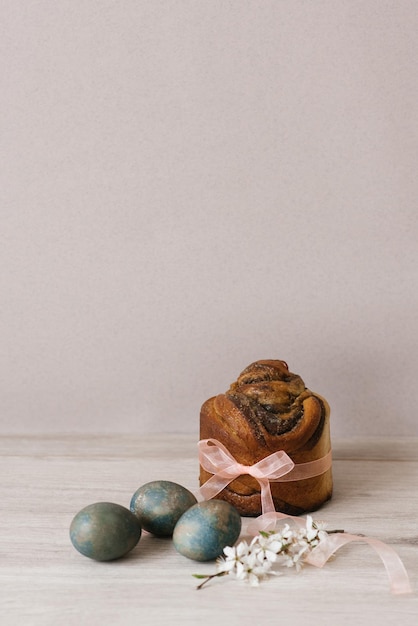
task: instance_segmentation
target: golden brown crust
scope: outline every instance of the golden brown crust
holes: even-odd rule
[[[202,405],[200,417],[200,439],[214,438],[224,444],[237,461],[245,465],[252,465],[273,452],[283,450],[297,463],[303,463],[321,458],[330,451],[329,407],[326,401],[306,388],[302,379],[289,371],[286,362],[277,360],[264,360],[253,363],[244,370],[226,393],[211,398]],[[276,510],[291,514],[297,514],[314,510],[331,497],[332,489],[332,476],[330,469],[319,476],[299,481],[270,483]],[[233,481],[216,497],[224,499],[235,505],[242,515],[257,515],[261,514],[260,489],[258,482],[248,475],[243,475]],[[206,482],[211,475],[200,467],[200,484]]]

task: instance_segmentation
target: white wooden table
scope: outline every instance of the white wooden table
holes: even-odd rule
[[[352,544],[341,549],[334,560],[321,569],[308,566],[299,574],[287,569],[283,576],[265,581],[257,588],[226,578],[215,580],[200,591],[195,590],[194,572],[207,573],[214,571],[213,563],[195,563],[177,554],[169,539],[159,539],[144,533],[138,545],[127,558],[111,563],[99,563],[83,557],[75,551],[69,540],[69,525],[76,512],[88,504],[99,501],[113,501],[129,507],[131,494],[142,484],[151,480],[170,479],[196,492],[198,485],[196,438],[182,435],[146,436],[19,436],[0,437],[1,512],[0,517],[0,625],[7,626],[166,624],[206,624],[236,626],[277,624],[325,626],[330,625],[392,624],[410,626],[418,624],[418,439],[392,441],[381,439],[334,441],[334,498],[313,516],[328,522],[330,527],[377,537],[395,548],[407,568],[415,593],[410,596],[391,596],[385,570],[375,551],[363,544]]]

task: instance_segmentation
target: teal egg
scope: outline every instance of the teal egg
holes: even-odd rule
[[[178,520],[183,514],[187,510],[197,502],[195,496],[184,487],[171,481],[157,480],[145,484],[138,489],[131,498],[130,509],[139,520],[142,528],[155,535],[160,536],[171,536]]]
[[[224,547],[235,544],[241,532],[241,519],[239,513],[232,505],[225,501],[215,499],[202,502],[193,506],[185,512],[179,520],[174,530],[173,541],[176,550],[185,557],[198,561],[207,561],[215,559],[222,554]]]
[[[138,519],[125,507],[117,504],[106,502],[99,502],[87,506],[77,513],[71,522],[70,531],[70,538],[73,545],[84,556],[100,561],[109,561],[122,557],[135,547],[141,536],[141,526]]]

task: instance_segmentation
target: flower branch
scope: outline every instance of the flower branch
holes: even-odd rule
[[[202,589],[204,585],[214,578],[228,575],[238,580],[248,581],[251,586],[257,586],[265,577],[279,573],[274,567],[295,567],[299,572],[308,556],[329,534],[345,532],[341,530],[325,531],[325,524],[313,521],[312,516],[307,516],[306,527],[293,529],[287,523],[280,529],[269,531],[260,531],[258,535],[253,538],[250,543],[244,540],[233,547],[229,546],[224,548],[224,555],[216,560],[216,573],[209,575],[194,574],[195,578],[203,579],[196,589]]]

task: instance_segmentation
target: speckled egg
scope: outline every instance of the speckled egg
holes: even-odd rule
[[[135,547],[141,536],[141,526],[139,520],[127,508],[117,504],[106,502],[99,502],[87,506],[77,513],[70,526],[70,538],[73,545],[84,556],[100,561],[107,561],[117,559],[123,556]]]
[[[234,545],[241,533],[241,519],[239,514],[233,506],[225,501],[215,499],[199,503],[187,510],[179,520],[174,530],[173,537],[174,546],[179,553],[188,558],[198,561],[211,561],[221,555],[225,547]]]
[[[157,480],[145,484],[136,491],[132,497],[130,505],[130,509],[139,520],[142,528],[155,535],[160,536],[171,536],[178,520],[183,514],[186,511],[197,502],[195,496],[184,487],[171,481]]]

